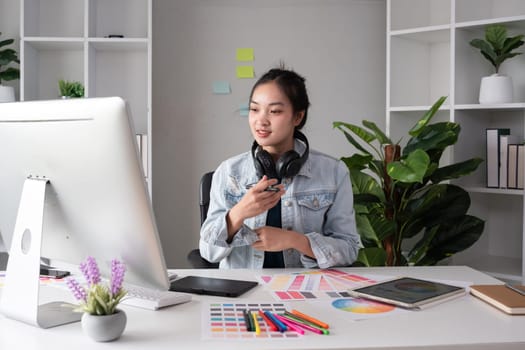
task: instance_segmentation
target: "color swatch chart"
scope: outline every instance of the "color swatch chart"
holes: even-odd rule
[[[55,286],[64,286],[67,290],[66,280],[65,278],[59,279],[47,276],[40,276],[40,284],[49,284]],[[0,288],[4,286],[5,284],[5,279],[6,273],[4,272],[0,272]]]
[[[260,333],[252,332],[247,331],[245,320],[243,312],[245,310],[258,313],[259,310],[283,314],[287,306],[283,303],[248,303],[236,302],[234,303],[209,303],[208,306],[204,305],[202,309],[203,331],[202,337],[205,339],[224,339],[233,340],[260,339],[275,339],[296,338],[302,336],[297,333],[292,331],[287,331],[282,333],[277,331],[271,331],[260,315],[257,316],[260,329]]]
[[[346,290],[375,283],[375,279],[334,269],[326,269],[324,270],[314,270],[298,273],[271,275],[265,275],[259,276],[259,279],[264,286],[270,289],[271,293],[277,300],[284,301],[310,300],[315,299],[340,298],[351,297]]]

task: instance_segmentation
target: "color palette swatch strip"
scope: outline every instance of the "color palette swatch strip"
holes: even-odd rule
[[[351,274],[337,269],[325,269],[323,270],[313,270],[297,273],[259,276],[259,279],[264,286],[269,289],[274,298],[280,301],[290,301],[320,299],[346,298],[350,296],[346,290],[371,284],[377,281],[375,279],[355,274]]]
[[[202,308],[203,331],[202,338],[207,339],[242,340],[251,339],[277,339],[296,338],[300,336],[298,333],[290,331],[284,332],[272,331],[258,313],[259,310],[282,314],[288,306],[284,303],[251,303],[236,302],[234,303],[210,303],[205,307]],[[247,331],[244,314],[245,309],[251,313],[257,313],[257,319],[260,329],[258,333]]]

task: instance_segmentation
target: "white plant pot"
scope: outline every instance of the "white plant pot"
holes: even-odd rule
[[[497,74],[493,74],[493,75],[482,78],[480,87],[479,100],[479,104],[494,104],[509,103],[513,102],[513,85],[511,77],[503,75]]]
[[[10,86],[6,86],[0,85],[0,103],[7,102],[14,102],[15,100],[15,93],[14,88]]]
[[[82,328],[85,333],[94,340],[98,342],[106,342],[115,340],[119,338],[125,329],[127,318],[125,312],[122,310],[118,309],[114,314],[98,316],[85,313],[82,315],[81,322]]]

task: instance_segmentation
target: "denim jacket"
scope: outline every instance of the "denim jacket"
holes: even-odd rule
[[[309,240],[316,259],[300,254],[296,249],[286,249],[283,253],[285,267],[326,268],[336,266],[348,266],[356,260],[358,251],[361,246],[360,238],[357,232],[353,207],[353,197],[348,169],[343,162],[311,149],[308,158],[295,178],[286,178],[281,181],[285,186],[286,193],[281,197],[282,228],[304,233]],[[250,245],[258,239],[253,229],[265,226],[267,212],[245,220],[243,226],[236,233],[231,242],[227,242],[227,226],[226,217],[228,212],[247,192],[246,185],[258,182],[253,159],[249,151],[222,162],[213,175],[207,218],[201,227],[199,244],[201,256],[213,263],[220,261],[220,268],[248,268],[259,269],[263,267],[264,252],[253,249]],[[296,140],[295,148],[301,155],[304,150],[304,145]]]

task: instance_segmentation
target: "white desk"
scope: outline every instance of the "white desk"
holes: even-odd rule
[[[195,295],[190,303],[175,306],[158,311],[151,311],[123,306],[128,316],[128,323],[123,335],[119,340],[111,343],[96,343],[83,334],[79,323],[71,324],[48,329],[40,329],[0,316],[0,349],[54,350],[61,349],[83,350],[88,349],[175,349],[206,350],[235,349],[383,349],[441,349],[445,348],[476,349],[525,349],[525,316],[509,316],[471,296],[467,296],[420,311],[414,311],[392,316],[359,321],[346,320],[332,311],[320,309],[313,303],[299,301],[290,305],[307,313],[311,313],[330,324],[330,335],[319,335],[308,333],[296,339],[268,340],[258,339],[250,341],[203,340],[201,336],[201,303],[212,300],[222,302],[229,301],[250,300],[254,302],[276,301],[260,286],[239,298],[234,299]],[[497,283],[498,281],[487,275],[466,267],[441,267],[362,268],[353,268],[352,272],[364,275],[377,275],[406,276],[478,283]],[[255,275],[282,272],[282,270],[173,270],[181,276],[194,275],[255,280]]]

